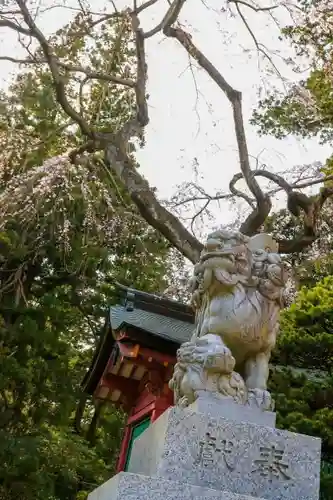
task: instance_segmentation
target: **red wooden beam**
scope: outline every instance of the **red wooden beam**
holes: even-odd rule
[[[144,359],[149,360],[149,359],[157,361],[160,364],[166,367],[170,364],[174,365],[176,362],[176,357],[165,354],[146,348],[140,347],[139,351],[138,356],[143,358]]]
[[[127,425],[132,426],[136,423],[148,416],[152,414],[152,413],[155,408],[155,401],[154,401],[140,410],[136,412],[136,413],[129,417],[127,424]]]
[[[157,361],[160,364],[167,366],[170,364],[174,365],[176,361],[176,357],[143,347],[136,343],[124,343],[120,340],[117,342],[121,355],[125,357],[134,358],[141,357],[144,359],[149,359]]]
[[[158,419],[161,414],[163,414],[166,409],[171,406],[170,401],[168,397],[162,397],[156,399],[156,400],[145,406],[138,411],[132,411],[128,419],[125,429],[119,458],[117,466],[117,473],[123,471],[125,466],[127,457],[129,444],[131,437],[132,430],[134,425],[149,416],[151,420],[151,423]]]
[[[129,379],[121,376],[108,373],[101,379],[100,385],[106,386],[113,390],[118,389],[122,393],[130,396],[134,396],[138,390],[139,382],[133,379]]]
[[[140,349],[140,345],[138,344],[125,344],[121,342],[117,342],[120,352],[123,357],[130,358],[137,358]]]
[[[127,456],[129,443],[131,436],[132,428],[128,425],[126,425],[121,446],[120,453],[117,465],[117,473],[121,472],[124,470],[126,463]]]
[[[135,359],[137,364],[145,367],[149,370],[153,370],[160,369],[161,367],[170,369],[170,367],[173,367],[176,362],[176,357],[165,354],[146,348],[142,347],[138,344],[127,344],[117,340],[118,349],[119,347],[120,355],[122,360],[131,359]],[[114,366],[113,356],[112,353],[108,362],[103,376],[112,370],[113,365]]]
[[[155,407],[152,413],[151,421],[152,423],[158,419],[164,412],[164,411],[172,405],[172,403],[168,397],[159,397],[155,402]]]
[[[156,351],[141,347],[140,345],[122,344],[120,341],[118,344],[122,360],[131,359],[135,359],[135,363],[145,367],[149,370],[153,370],[170,367],[170,365],[173,367],[176,361],[174,357],[167,355],[162,354]]]

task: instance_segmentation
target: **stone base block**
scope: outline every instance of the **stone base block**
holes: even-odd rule
[[[275,428],[276,415],[275,412],[267,411],[263,411],[259,408],[255,408],[238,404],[231,398],[214,399],[213,397],[199,397],[196,401],[189,406],[189,409],[198,413],[209,414],[211,417],[216,418],[222,417],[239,422],[246,422]]]
[[[226,491],[269,500],[318,500],[319,494],[320,466],[320,439],[244,422],[238,422],[224,418],[214,418],[209,415],[194,412],[190,409],[170,408],[140,436],[134,443],[129,466],[129,472],[158,477],[169,480],[183,482],[220,491]]]
[[[88,496],[88,500],[259,500],[252,497],[225,492],[219,492],[212,489],[204,488],[179,482],[157,479],[159,478],[148,477],[136,474],[124,473],[120,473],[110,480],[95,490]]]

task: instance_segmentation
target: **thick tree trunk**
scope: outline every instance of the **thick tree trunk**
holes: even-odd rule
[[[193,263],[198,262],[203,246],[185,227],[178,218],[161,205],[146,180],[139,172],[130,157],[110,144],[105,153],[107,165],[114,171],[121,182],[123,183],[143,218],[158,231],[176,248],[187,258]]]

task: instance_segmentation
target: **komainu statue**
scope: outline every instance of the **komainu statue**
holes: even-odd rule
[[[274,405],[267,388],[271,352],[275,345],[279,326],[279,313],[283,303],[283,293],[287,277],[286,272],[280,257],[277,252],[277,244],[268,234],[259,234],[250,238],[241,233],[221,230],[209,235],[199,261],[194,268],[194,276],[192,282],[192,305],[196,312],[196,324],[192,339],[181,346],[177,354],[177,360],[170,386],[174,392],[176,405],[186,407],[200,397],[231,398],[241,404],[254,405],[264,410],[272,410]]]

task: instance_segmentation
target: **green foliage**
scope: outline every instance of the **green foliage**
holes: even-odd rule
[[[273,353],[272,361],[273,367],[269,384],[276,400],[277,418],[277,426],[291,431],[321,437],[322,443],[321,500],[333,500],[333,388],[333,270],[331,230],[332,208],[330,201],[323,210],[319,230],[320,237],[311,249],[307,249],[301,253],[285,256],[296,280],[298,292],[293,298],[293,303],[282,313],[280,331],[277,348]],[[293,238],[300,230],[300,223],[287,210],[281,210],[266,221],[265,230],[271,232],[277,238]]]
[[[321,499],[326,500],[332,500],[333,496],[333,426],[333,294],[333,276],[328,276],[311,288],[304,287],[300,290],[294,303],[281,315],[281,330],[277,348],[273,355],[272,361],[275,366],[270,379],[270,387],[275,396],[278,415],[278,426],[292,431],[320,437],[322,441],[322,466]]]
[[[314,69],[307,80],[299,82],[286,96],[280,96],[272,95],[259,102],[258,110],[254,111],[251,123],[259,127],[259,131],[262,135],[271,134],[280,139],[286,137],[290,134],[294,134],[304,138],[318,136],[321,143],[331,142],[333,135],[332,123],[333,117],[332,78],[324,69]]]
[[[329,199],[321,210],[320,217],[317,228],[318,237],[311,247],[306,248],[301,252],[291,254],[284,256],[285,262],[289,263],[293,279],[296,284],[297,289],[303,286],[313,286],[325,277],[333,274],[332,213],[332,201]],[[277,240],[282,239],[292,239],[302,232],[302,220],[295,217],[286,209],[283,209],[271,215],[265,222],[265,230],[273,235]],[[325,173],[330,174],[332,168],[327,166]]]
[[[259,103],[259,109],[254,112],[252,123],[259,125],[259,131],[263,134],[272,134],[278,138],[286,137],[290,133],[305,137],[318,136],[322,144],[332,141],[333,133],[332,67],[333,60],[332,43],[331,12],[325,0],[319,0],[315,2],[300,2],[299,9],[299,22],[282,30],[282,36],[286,37],[293,45],[298,55],[305,55],[311,59],[311,70],[308,77],[294,85],[286,95],[272,95]]]
[[[39,430],[35,433],[22,436],[12,436],[6,432],[1,432],[0,437],[2,445],[0,455],[2,466],[0,474],[0,492],[1,498],[12,498],[16,497],[23,498],[55,500],[59,498],[68,499],[77,498],[78,488],[85,488],[87,492],[93,487],[98,485],[104,478],[105,464],[97,459],[94,450],[89,449],[83,439],[68,432],[66,428],[62,429],[58,427],[50,427],[43,431]]]
[[[290,431],[320,437],[322,441],[321,500],[332,500],[333,474],[332,464],[333,460],[333,399],[332,378],[325,373],[314,374],[308,370],[302,371],[278,366],[272,371],[270,379],[270,388],[276,400],[277,420],[277,426]]]
[[[324,370],[331,374],[333,366],[333,277],[329,276],[312,288],[308,289],[304,287],[298,294],[295,302],[291,305],[286,313],[282,315],[281,322],[283,348],[279,346],[277,353],[278,358],[282,364],[287,364],[295,366]]]
[[[119,281],[149,291],[160,292],[175,282],[171,271],[175,260],[167,243],[142,220],[128,196],[116,182],[98,155],[87,158],[87,165],[72,164],[60,155],[80,144],[81,133],[70,121],[56,102],[48,69],[41,63],[20,72],[8,93],[1,95],[0,118],[0,142],[2,149],[0,168],[0,438],[1,446],[0,497],[7,500],[22,499],[83,500],[89,492],[113,474],[124,420],[122,412],[84,398],[80,390],[80,383],[90,363],[102,329],[107,309],[115,301],[114,282]],[[66,56],[67,63],[88,66],[95,71],[109,71],[127,78],[131,75],[133,50],[128,20],[113,18],[102,25],[92,26],[90,17],[79,14],[71,24],[58,32],[52,41],[56,54]],[[132,89],[118,87],[102,80],[94,81],[78,74],[75,85],[67,79],[65,68],[64,77],[70,98],[81,110],[87,120],[101,129],[113,132],[126,120],[134,105]]]

